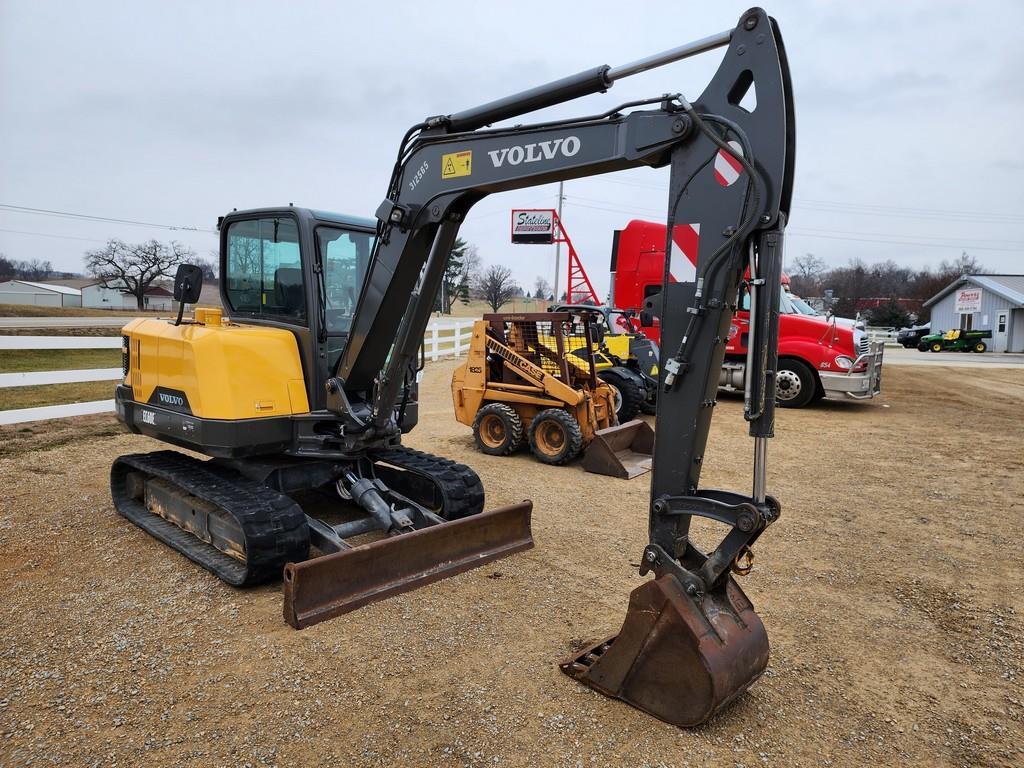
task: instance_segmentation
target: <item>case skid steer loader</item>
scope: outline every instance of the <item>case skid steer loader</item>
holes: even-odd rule
[[[471,427],[477,448],[488,455],[509,456],[526,443],[539,461],[549,464],[565,464],[585,450],[584,467],[591,471],[630,479],[649,470],[654,431],[644,422],[636,421],[619,426],[616,417],[616,390],[599,377],[596,350],[601,335],[593,313],[550,312],[529,314],[492,314],[475,323],[467,361],[452,374],[452,395],[457,420]]]
[[[749,570],[752,544],[780,516],[779,504],[766,493],[766,444],[773,433],[775,352],[782,241],[792,192],[795,123],[788,70],[777,23],[755,7],[730,30],[624,65],[599,67],[465,111],[431,117],[411,127],[402,140],[376,223],[289,207],[229,213],[220,223],[221,295],[230,320],[208,310],[189,322],[139,319],[124,327],[125,382],[116,389],[117,416],[132,430],[211,457],[205,462],[174,451],[122,456],[111,467],[112,494],[117,510],[144,530],[233,585],[284,577],[285,618],[297,628],[531,546],[529,502],[483,513],[483,490],[475,473],[460,464],[401,447],[401,437],[417,420],[415,373],[422,339],[454,240],[469,210],[488,194],[637,167],[669,167],[668,232],[676,222],[699,223],[701,232],[695,282],[665,282],[659,302],[662,344],[647,544],[641,556],[641,575],[655,575],[633,591],[621,631],[563,663],[568,676],[674,724],[700,724],[756,681],[768,662],[768,642],[762,623],[732,576]],[[700,488],[701,470],[728,332],[742,276],[749,266],[751,297],[750,357],[744,406],[754,444],[751,494]],[[717,48],[727,49],[715,74],[699,97],[665,93],[578,118],[487,126],[607,89],[624,77]],[[690,538],[693,516],[721,522],[727,533],[709,552]],[[308,488],[336,492],[336,504],[320,518],[299,505]],[[174,286],[178,302],[195,303],[201,277],[185,267]],[[720,162],[742,169],[723,185],[715,176]],[[374,530],[390,536],[362,546],[352,538]],[[745,96],[756,87],[756,108],[748,111]]]

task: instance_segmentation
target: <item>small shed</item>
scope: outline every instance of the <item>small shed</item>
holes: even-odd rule
[[[28,281],[16,279],[0,282],[0,304],[14,304],[53,307],[82,307],[82,292],[75,288],[59,285]]]
[[[990,349],[996,352],[1024,352],[1024,275],[963,275],[926,302],[924,306],[931,309],[930,319],[932,332],[960,329],[992,330]]]

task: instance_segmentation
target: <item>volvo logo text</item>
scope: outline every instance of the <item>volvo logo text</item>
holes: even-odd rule
[[[581,143],[578,137],[574,136],[523,145],[518,145],[488,152],[494,167],[500,169],[506,162],[513,167],[522,163],[529,163],[553,159],[559,154],[567,158],[572,157],[578,153],[581,147]]]
[[[162,403],[178,407],[182,407],[185,403],[184,398],[164,393],[159,393],[159,398]]]

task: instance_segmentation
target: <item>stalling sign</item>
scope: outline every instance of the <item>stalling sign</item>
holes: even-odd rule
[[[555,213],[554,209],[513,209],[511,223],[511,243],[544,244],[550,244],[554,241]]]
[[[955,313],[962,314],[972,314],[981,311],[982,292],[981,288],[971,287],[959,289],[956,294],[955,305]]]

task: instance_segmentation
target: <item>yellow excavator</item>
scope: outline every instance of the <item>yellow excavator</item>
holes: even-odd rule
[[[648,310],[660,317],[662,340],[647,545],[641,555],[641,575],[655,574],[633,591],[622,630],[565,660],[561,668],[572,678],[679,726],[701,723],[749,687],[767,665],[768,643],[764,627],[733,577],[748,571],[754,542],[779,516],[780,506],[766,491],[766,446],[774,425],[774,379],[782,239],[793,189],[794,121],[789,72],[776,21],[757,8],[744,13],[734,28],[631,63],[598,67],[467,110],[430,117],[411,127],[401,140],[384,200],[371,221],[290,206],[231,212],[219,221],[222,312],[202,309],[186,320],[183,305],[197,302],[203,275],[186,264],[176,276],[177,321],[135,320],[123,330],[124,381],[115,389],[117,414],[130,430],[207,457],[205,461],[175,449],[122,456],[111,467],[111,491],[116,510],[151,535],[233,586],[283,578],[285,620],[300,628],[533,546],[530,502],[484,512],[484,488],[469,466],[403,447],[402,436],[417,424],[420,346],[452,247],[465,216],[487,194],[632,168],[670,166],[668,225],[699,222],[701,235],[694,282],[663,282],[662,294],[648,297]],[[753,487],[749,494],[700,488],[700,475],[728,332],[743,275],[749,270],[751,353],[743,408],[754,440]],[[699,97],[659,93],[579,118],[503,121],[611,88],[618,80],[704,52],[724,48],[721,64]],[[694,515],[720,522],[726,536],[710,550],[698,546],[688,531]],[[724,161],[740,170],[722,184],[714,168]]]

